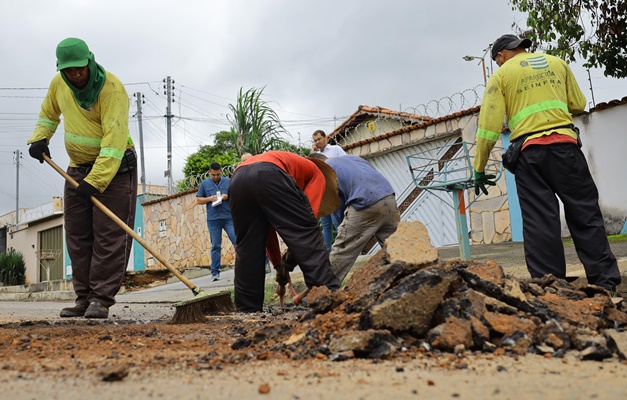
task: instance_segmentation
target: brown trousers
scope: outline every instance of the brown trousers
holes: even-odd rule
[[[121,287],[130,255],[132,239],[128,234],[97,207],[77,196],[74,186],[66,182],[64,190],[64,213],[67,248],[72,265],[72,277],[77,305],[85,305],[93,301],[98,301],[108,308],[115,303],[115,296]],[[116,175],[104,193],[94,196],[110,210],[129,226],[134,229],[137,191],[137,168],[132,171]],[[84,169],[69,167],[67,173],[79,183],[89,174]]]
[[[400,215],[396,203],[395,196],[392,194],[364,209],[358,210],[349,205],[345,210],[343,220],[339,227],[336,239],[332,247],[330,258],[332,269],[339,280],[343,281],[361,252],[369,240],[374,236],[382,247],[385,240],[396,231],[400,220]]]

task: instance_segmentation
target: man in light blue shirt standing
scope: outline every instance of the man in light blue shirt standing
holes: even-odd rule
[[[219,163],[215,162],[211,164],[209,172],[210,178],[203,181],[200,186],[197,193],[197,204],[207,204],[207,224],[212,245],[211,250],[211,268],[213,281],[218,281],[220,277],[221,254],[222,238],[222,231],[223,229],[226,233],[234,247],[237,243],[230,211],[230,206],[228,198],[228,189],[230,178],[222,176],[222,169]]]

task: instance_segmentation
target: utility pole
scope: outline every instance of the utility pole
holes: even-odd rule
[[[163,80],[165,83],[165,87],[166,91],[164,93],[167,97],[166,115],[167,131],[167,169],[164,174],[168,179],[168,194],[172,194],[173,192],[172,162],[172,146],[171,129],[172,119],[173,115],[171,113],[172,93],[174,80],[169,76]]]
[[[19,220],[19,173],[21,154],[20,150],[19,149],[14,152],[16,156],[16,201],[15,222],[15,229],[16,231],[18,226]]]
[[[141,105],[143,104],[144,100],[143,101],[144,95],[140,92],[135,93],[137,106],[137,110],[138,126],[139,134],[140,156],[141,176],[140,180],[142,185],[142,198],[144,198],[146,191],[145,161],[144,154],[143,135],[142,116]]]

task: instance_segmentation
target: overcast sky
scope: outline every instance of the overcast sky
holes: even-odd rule
[[[511,32],[511,23],[524,21],[524,16],[514,13],[506,0],[377,1],[373,0],[310,1],[286,0],[180,0],[175,2],[156,0],[97,1],[81,0],[5,0],[0,18],[2,73],[0,77],[0,166],[4,174],[0,188],[0,216],[16,208],[16,179],[15,150],[23,152],[19,176],[19,208],[33,208],[52,201],[52,196],[62,196],[64,179],[49,167],[29,157],[26,143],[34,128],[42,99],[55,72],[55,46],[66,37],[84,38],[100,64],[123,81],[130,96],[139,91],[145,96],[143,129],[148,183],[165,184],[166,162],[165,99],[162,80],[169,75],[175,80],[173,147],[173,179],[181,179],[185,159],[201,145],[212,143],[211,135],[227,128],[228,104],[234,102],[239,88],[265,87],[265,99],[270,102],[291,134],[288,141],[309,145],[312,131],[322,129],[329,132],[361,104],[406,110],[470,89],[484,83],[479,61],[465,62],[463,55],[482,56],[489,44],[502,34]],[[596,103],[627,96],[627,80],[604,79],[602,71],[592,69],[591,74]],[[63,132],[60,128],[50,144],[53,159],[65,169],[68,162],[63,143]],[[591,101],[587,71],[577,64],[572,67],[587,98]],[[139,145],[135,103],[132,97],[130,127],[135,144]]]

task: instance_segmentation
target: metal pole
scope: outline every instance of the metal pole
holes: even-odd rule
[[[466,210],[464,196],[464,189],[456,188],[452,193],[456,215],[457,230],[460,253],[460,257],[462,260],[467,261],[471,259],[470,248],[470,243],[468,235],[468,228],[466,216]]]
[[[172,118],[171,111],[171,104],[172,100],[171,85],[172,81],[170,76],[167,76],[166,81],[167,109],[166,107],[167,136],[167,169],[165,173],[168,179],[168,194],[173,194],[172,168],[172,155],[171,122]]]
[[[136,93],[137,109],[138,127],[139,133],[140,155],[141,176],[140,180],[142,185],[142,195],[146,195],[146,188],[145,165],[144,150],[143,139],[143,135],[142,116],[141,105],[143,101],[143,95],[139,92]]]
[[[21,153],[19,149],[15,151],[16,157],[16,200],[15,221],[15,229],[16,231],[19,223],[19,175],[20,163]]]
[[[588,70],[587,68],[588,77],[590,86],[590,88],[592,99],[593,107],[597,106],[596,105],[595,102],[593,89],[591,77],[589,68]]]
[[[487,86],[487,80],[486,69],[485,62],[484,58],[481,58],[482,71],[483,71],[484,86]]]

